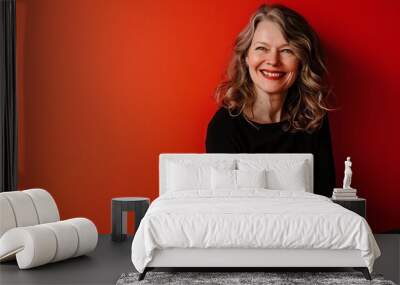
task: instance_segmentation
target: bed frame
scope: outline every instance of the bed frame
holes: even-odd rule
[[[228,268],[237,269],[237,271],[245,271],[250,268],[328,268],[349,267],[362,272],[367,281],[372,279],[359,250],[341,250],[319,249],[278,249],[228,248],[221,249],[221,248],[200,249],[196,248],[168,248],[170,249],[155,250],[152,261],[148,264],[143,273],[139,274],[139,280],[143,280],[147,272],[156,268]],[[210,154],[160,154],[159,161],[159,187],[160,195],[166,192],[166,181],[167,177],[166,173],[167,160],[180,160],[184,159],[193,160],[208,161],[226,159],[250,158],[278,160],[284,159],[297,160],[307,160],[309,164],[309,174],[310,188],[306,190],[313,193],[313,154]]]

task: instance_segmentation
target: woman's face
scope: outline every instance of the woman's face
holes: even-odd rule
[[[257,94],[264,93],[271,95],[276,94],[283,95],[295,81],[297,76],[300,63],[299,59],[295,55],[294,50],[285,39],[278,25],[268,20],[264,20],[258,24],[246,57],[246,61],[249,70],[250,76],[254,84]]]

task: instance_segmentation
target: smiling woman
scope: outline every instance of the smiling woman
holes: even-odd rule
[[[326,99],[329,89],[325,82],[326,69],[318,36],[304,18],[296,12],[281,5],[262,5],[253,15],[247,25],[237,37],[234,48],[234,53],[227,71],[227,79],[218,86],[215,96],[219,108],[208,125],[206,141],[206,151],[210,153],[312,153],[314,157],[314,193],[330,196],[335,182],[335,175],[328,118],[327,113]]]
[[[288,90],[293,84],[296,79],[300,62],[299,58],[294,53],[294,48],[289,45],[282,34],[279,26],[271,21],[267,20],[259,23],[255,31],[252,42],[248,50],[246,58],[246,65],[248,66],[250,77],[253,82],[256,93],[260,95],[261,100],[263,92],[270,97],[275,96],[279,101],[283,103]]]

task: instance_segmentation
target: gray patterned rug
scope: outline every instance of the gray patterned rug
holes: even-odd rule
[[[382,275],[371,274],[373,280],[369,281],[365,279],[361,272],[157,272],[151,271],[146,274],[145,280],[138,281],[139,273],[130,273],[122,274],[116,285],[153,284],[161,285],[168,284],[174,285],[195,284],[211,284],[216,285],[220,284],[224,285],[245,284],[291,285],[304,284],[326,284],[330,285],[363,284],[396,285],[391,281],[383,279]]]

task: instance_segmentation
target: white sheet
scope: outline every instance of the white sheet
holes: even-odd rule
[[[167,193],[154,200],[142,221],[137,231],[132,244],[132,261],[136,269],[141,273],[151,260],[154,249],[173,248],[256,248],[348,249],[359,249],[367,267],[371,273],[374,261],[380,255],[380,251],[373,236],[370,228],[364,218],[334,203],[328,198],[311,193],[294,191],[271,191],[259,189],[242,189],[238,191],[219,191],[214,193],[210,192],[188,191]]]

